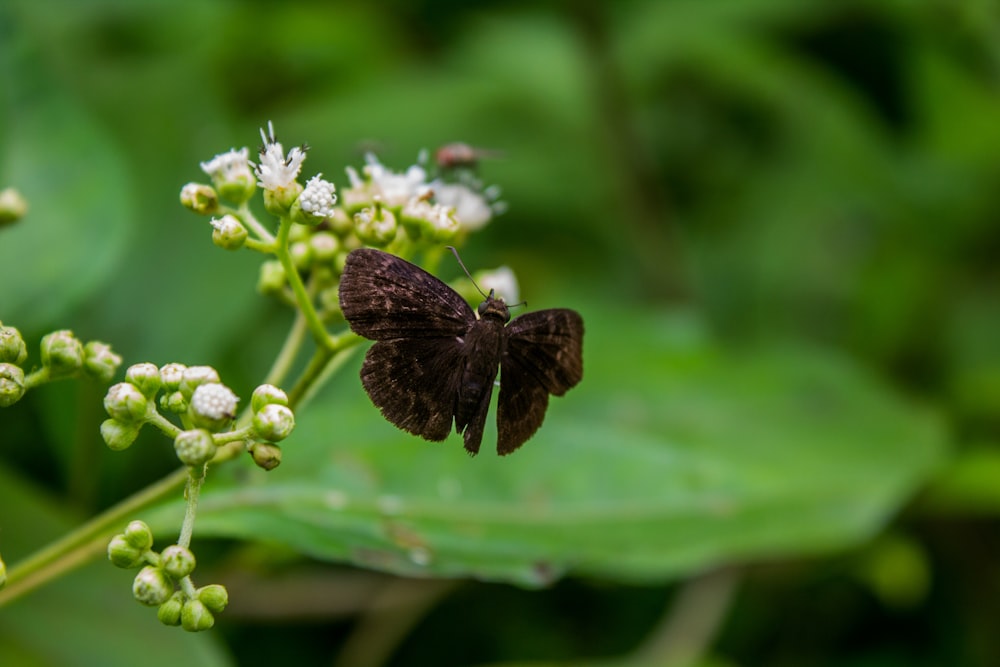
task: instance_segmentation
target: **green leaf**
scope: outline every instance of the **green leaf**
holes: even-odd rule
[[[299,428],[284,445],[284,464],[271,473],[250,474],[239,464],[211,473],[200,507],[196,534],[241,537],[285,543],[315,557],[407,574],[476,577],[540,586],[565,572],[589,573],[620,580],[669,578],[733,560],[776,558],[847,547],[875,533],[939,462],[945,441],[936,418],[901,402],[842,358],[789,345],[727,353],[710,340],[692,319],[594,308],[586,313],[585,378],[579,387],[551,403],[546,423],[536,436],[511,457],[499,458],[487,452],[470,460],[455,437],[437,445],[403,434],[382,420],[363,393],[354,370],[346,369],[331,389],[299,415]],[[182,513],[179,504],[170,504],[145,519],[166,528],[176,526]]]
[[[132,598],[131,583],[135,572],[117,569],[103,557],[82,568],[72,572],[0,608],[0,665],[81,665],[166,667],[180,664],[205,667],[232,664],[213,633],[190,634],[174,627],[164,627],[156,620],[156,610],[144,607]],[[68,532],[82,521],[67,510],[66,505],[46,496],[12,471],[0,465],[0,549],[10,573],[19,558]]]

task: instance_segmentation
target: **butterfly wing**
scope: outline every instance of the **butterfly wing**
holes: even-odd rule
[[[431,441],[441,441],[447,437],[451,429],[463,363],[460,345],[455,337],[443,338],[406,338],[378,341],[368,351],[361,370],[362,383],[372,400],[387,420],[402,429]]]
[[[396,256],[370,248],[361,248],[352,251],[347,257],[339,288],[339,300],[343,314],[354,332],[369,339],[384,340],[400,338],[445,337],[463,335],[476,320],[473,311],[461,296],[442,281],[416,266]]]
[[[582,356],[583,322],[579,314],[570,309],[550,309],[525,314],[513,320],[506,330],[507,339],[500,366],[501,380],[497,417],[498,435],[497,451],[501,456],[513,452],[535,433],[544,420],[549,394],[560,396],[582,380]]]

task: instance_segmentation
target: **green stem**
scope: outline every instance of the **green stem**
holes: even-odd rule
[[[107,543],[111,536],[123,530],[130,518],[140,510],[176,493],[187,477],[187,468],[181,468],[112,507],[34,554],[9,570],[7,587],[0,591],[0,607],[70,570],[87,562],[94,556],[107,549]]]
[[[299,312],[305,317],[307,326],[319,347],[328,349],[332,347],[333,341],[317,312],[311,298],[291,257],[288,241],[292,223],[291,218],[282,218],[277,235],[275,253],[285,271],[287,279],[295,297]]]
[[[177,544],[188,549],[190,545],[193,532],[201,486],[204,483],[207,465],[198,467],[192,467],[188,469],[187,481],[185,491],[186,507],[181,529]]]
[[[280,386],[290,371],[293,363],[301,348],[307,329],[307,321],[301,311],[297,311],[295,320],[281,348],[264,380],[263,384],[269,384]]]

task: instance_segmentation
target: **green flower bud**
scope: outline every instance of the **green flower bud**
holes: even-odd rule
[[[0,407],[7,407],[14,404],[22,398],[26,390],[24,384],[24,372],[20,367],[9,363],[0,363]]]
[[[170,393],[161,395],[159,402],[161,409],[177,414],[184,414],[188,409],[188,403],[181,391],[175,391]]]
[[[354,226],[353,218],[341,207],[337,207],[333,209],[333,214],[325,220],[332,232],[340,238],[344,238],[353,232]]]
[[[219,210],[219,199],[216,190],[212,187],[208,185],[191,182],[182,187],[180,194],[180,202],[186,208],[196,213],[203,215],[211,215],[215,213]]]
[[[145,551],[151,549],[153,545],[153,536],[151,531],[147,524],[139,520],[133,520],[128,524],[123,535],[128,542],[134,547]]]
[[[231,423],[235,417],[239,398],[226,386],[216,382],[211,382],[198,386],[195,390],[189,403],[189,414],[193,422],[197,426],[214,432],[218,432]]]
[[[270,260],[261,264],[257,287],[258,291],[262,294],[269,295],[280,294],[287,282],[286,274],[284,268],[278,260]]]
[[[114,451],[121,451],[131,446],[137,438],[141,426],[141,422],[135,422],[125,423],[115,419],[108,419],[101,423],[100,430],[102,437],[109,448]]]
[[[214,244],[224,249],[231,250],[237,250],[242,248],[248,236],[247,228],[233,215],[228,214],[220,218],[211,220],[213,231],[212,239]]]
[[[104,406],[109,415],[117,421],[127,424],[144,421],[148,413],[149,403],[145,396],[132,384],[125,382],[121,382],[110,387],[104,399]]]
[[[227,590],[224,586],[217,584],[211,584],[198,589],[196,593],[198,599],[203,602],[208,609],[214,613],[221,613],[228,606],[228,594]]]
[[[111,381],[122,362],[122,357],[114,353],[109,345],[98,341],[90,341],[84,347],[84,371],[99,381],[106,383]]]
[[[280,465],[282,457],[280,446],[272,443],[260,442],[253,442],[248,449],[248,450],[255,464],[260,468],[266,471],[272,470]]]
[[[181,618],[182,608],[186,597],[182,591],[176,591],[168,600],[160,605],[157,612],[158,620],[163,624],[169,626],[177,626],[181,624]]]
[[[114,565],[120,568],[129,569],[136,567],[144,562],[144,556],[147,550],[139,549],[129,543],[124,535],[115,535],[108,544],[108,558]]]
[[[180,389],[186,400],[190,401],[194,391],[198,386],[208,383],[217,383],[221,381],[216,370],[209,366],[192,366],[185,369],[182,381],[180,385]]]
[[[257,387],[252,394],[251,403],[251,408],[254,413],[259,412],[265,405],[274,404],[288,406],[288,401],[287,394],[279,388],[270,384],[264,384]]]
[[[13,327],[0,325],[0,362],[21,365],[27,357],[27,347],[18,329]]]
[[[208,630],[214,625],[214,616],[204,603],[197,599],[186,601],[183,605],[181,615],[181,625],[186,631],[193,632]]]
[[[189,576],[195,568],[196,562],[193,553],[187,548],[175,544],[164,549],[161,554],[161,566],[168,575],[176,580]]]
[[[312,235],[308,242],[312,250],[314,261],[319,262],[328,263],[333,262],[341,245],[339,240],[333,233],[326,231],[321,231]]]
[[[148,564],[140,570],[133,582],[133,595],[136,600],[143,604],[150,606],[161,605],[170,598],[174,591],[174,586],[165,573],[159,568]]]
[[[196,429],[181,432],[174,440],[175,451],[180,461],[186,465],[191,466],[203,465],[212,459],[215,454],[217,447],[210,433],[202,429]]]
[[[316,226],[333,214],[333,209],[337,200],[334,184],[323,179],[320,173],[309,180],[291,209],[291,217],[298,223],[310,226]]]
[[[255,432],[261,439],[276,443],[286,438],[293,431],[295,424],[294,415],[290,408],[286,406],[272,403],[265,406],[259,411],[254,414],[252,423]]]
[[[10,187],[0,191],[0,228],[18,221],[27,213],[28,207],[27,201],[23,197],[18,190]]]
[[[68,330],[58,330],[43,337],[41,343],[41,358],[43,366],[47,367],[52,376],[66,375],[74,373],[82,367],[84,358],[83,344]]]
[[[384,247],[395,238],[397,230],[397,223],[396,216],[376,200],[374,207],[365,209],[354,215],[356,235],[365,244],[378,247]]]
[[[180,385],[183,379],[186,366],[178,363],[169,363],[160,368],[160,374],[164,390],[170,392],[176,391],[180,389]]]
[[[267,211],[277,217],[285,217],[289,215],[292,206],[303,190],[303,186],[296,181],[292,181],[287,186],[264,190],[264,206]]]
[[[289,251],[294,266],[300,270],[308,269],[313,259],[311,246],[306,242],[298,242],[290,244]]]
[[[125,375],[126,381],[136,387],[148,399],[152,399],[160,389],[163,384],[161,372],[153,363],[144,362],[130,366],[127,370]]]

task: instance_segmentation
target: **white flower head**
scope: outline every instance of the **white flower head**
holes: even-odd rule
[[[318,174],[307,182],[305,189],[299,196],[299,204],[304,212],[319,218],[331,217],[334,213],[334,207],[337,201],[337,197],[334,184],[322,179],[322,174]]]
[[[282,144],[276,140],[273,125],[269,120],[267,133],[261,128],[261,136],[264,143],[259,155],[259,163],[252,165],[260,187],[272,191],[286,188],[294,182],[298,175],[306,155],[306,146],[296,147],[289,150],[286,157]]]
[[[513,270],[506,266],[502,266],[490,271],[484,272],[478,274],[477,281],[480,287],[485,291],[495,290],[496,295],[502,298],[506,304],[514,304],[519,302],[519,285]]]
[[[252,175],[250,169],[248,157],[248,149],[244,147],[238,150],[232,149],[226,153],[219,154],[207,162],[200,162],[201,169],[217,184],[232,182],[236,180],[251,179]]]
[[[208,383],[197,386],[192,396],[191,405],[192,411],[211,420],[222,420],[234,418],[239,399],[232,390],[220,383]]]
[[[367,162],[364,171],[376,194],[381,195],[383,204],[391,208],[403,205],[412,198],[420,196],[426,189],[427,171],[418,164],[412,165],[403,173],[393,172],[380,163],[374,155],[369,153],[365,156]]]
[[[488,223],[496,213],[495,205],[486,194],[461,183],[446,183],[442,181],[436,181],[430,185],[433,189],[435,200],[440,204],[454,208],[456,217],[462,228],[467,231],[475,231],[480,229]]]

